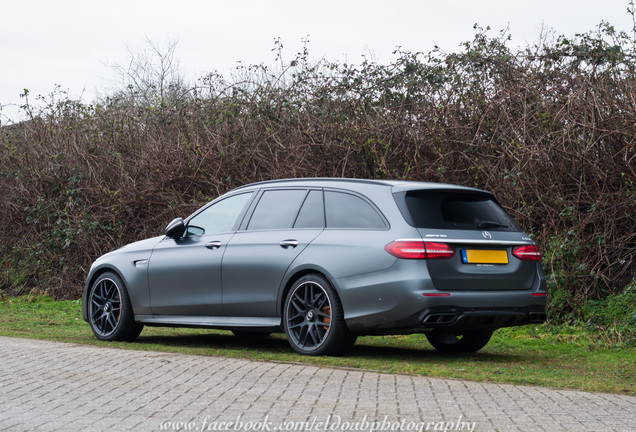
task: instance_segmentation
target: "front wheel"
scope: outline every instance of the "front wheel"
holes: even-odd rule
[[[430,344],[439,351],[443,352],[464,353],[475,352],[484,347],[489,341],[493,333],[493,330],[483,329],[479,330],[465,331],[462,335],[456,335],[437,331],[426,333],[426,336]]]
[[[351,334],[345,323],[343,309],[337,294],[328,281],[320,275],[310,274],[299,279],[291,288],[286,298],[283,317],[284,326],[288,341],[293,349],[297,352],[304,355],[337,355],[349,348],[355,343],[355,336]]]
[[[134,321],[134,316],[129,297],[122,280],[115,273],[107,272],[98,277],[91,287],[88,299],[88,309],[89,323],[93,332],[98,339],[105,341],[133,341],[141,332],[144,326]]]

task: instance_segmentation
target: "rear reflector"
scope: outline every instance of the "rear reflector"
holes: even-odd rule
[[[449,293],[423,293],[423,296],[428,297],[448,297],[452,295]]]
[[[532,293],[532,296],[535,297],[546,297],[547,295],[547,293]]]
[[[405,259],[447,259],[453,257],[456,251],[450,246],[444,243],[418,241],[416,240],[396,240],[385,246],[385,250],[392,255],[398,258]]]
[[[515,257],[521,260],[526,261],[533,261],[538,262],[542,260],[542,256],[541,253],[536,245],[527,245],[525,246],[519,246],[514,248],[512,252]]]

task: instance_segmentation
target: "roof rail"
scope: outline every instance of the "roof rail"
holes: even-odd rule
[[[327,182],[344,183],[351,182],[355,183],[393,186],[401,182],[382,180],[363,179],[347,178],[314,177],[316,178],[293,178],[287,179],[269,180],[246,184],[235,189],[238,189],[261,185],[274,184],[295,183],[317,181]]]

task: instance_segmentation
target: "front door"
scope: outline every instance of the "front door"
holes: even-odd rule
[[[150,258],[148,270],[151,310],[154,315],[191,316],[217,316],[222,314],[222,294],[221,265],[226,248],[238,225],[253,194],[249,193],[242,193],[225,198],[204,208],[188,219],[186,231],[182,237],[177,239],[165,238],[155,247]]]

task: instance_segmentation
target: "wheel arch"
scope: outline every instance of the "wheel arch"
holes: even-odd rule
[[[84,321],[88,322],[88,302],[89,292],[95,281],[101,276],[106,273],[110,272],[114,273],[121,279],[125,286],[123,287],[127,292],[130,298],[130,291],[128,288],[128,284],[124,276],[116,267],[108,265],[104,265],[95,269],[90,273],[84,288],[82,299],[82,316]]]
[[[322,269],[314,267],[306,267],[304,268],[298,269],[287,278],[280,293],[280,295],[277,304],[277,312],[280,317],[283,317],[284,303],[290,290],[297,281],[308,274],[316,274],[325,278],[334,289],[341,303],[342,299],[339,287],[329,273]]]

